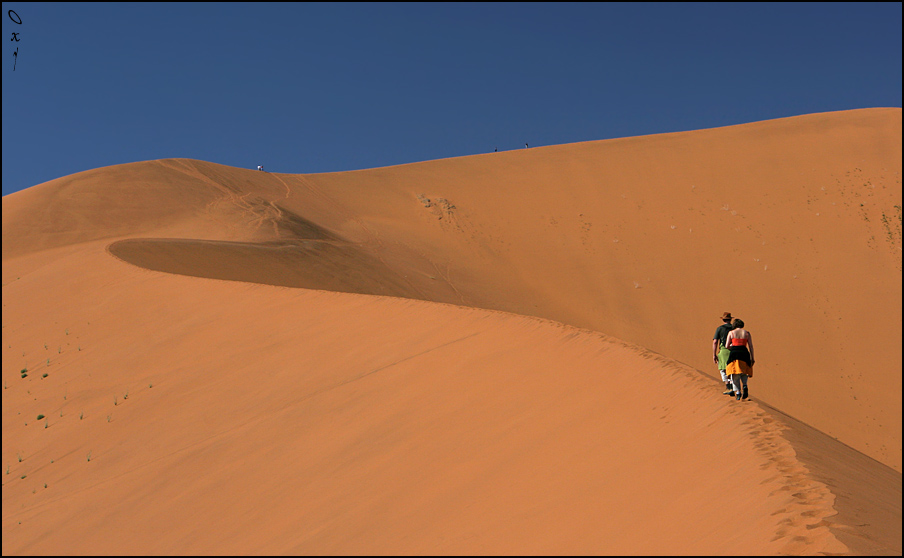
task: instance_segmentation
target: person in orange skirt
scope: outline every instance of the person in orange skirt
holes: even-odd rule
[[[726,374],[730,378],[734,387],[736,400],[748,399],[748,378],[753,376],[754,351],[751,333],[745,329],[743,320],[735,318],[732,324],[734,328],[727,334],[726,341],[729,354],[727,361]]]

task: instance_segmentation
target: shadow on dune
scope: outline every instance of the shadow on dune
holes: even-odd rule
[[[146,269],[188,276],[255,283],[278,286],[314,289],[363,294],[411,297],[412,288],[406,281],[377,258],[367,254],[352,244],[334,240],[297,240],[254,243],[181,239],[128,239],[113,243],[108,248],[109,253],[123,261]]]
[[[108,252],[123,261],[146,269],[194,277],[246,282],[278,286],[364,294],[418,298],[410,283],[378,258],[368,253],[360,246],[345,240],[328,230],[274,203],[252,198],[239,204],[234,200],[227,200],[256,223],[256,234],[263,234],[266,240],[251,242],[166,238],[136,238],[117,241],[107,247]]]

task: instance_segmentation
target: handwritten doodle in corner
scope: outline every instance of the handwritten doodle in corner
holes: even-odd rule
[[[22,21],[20,17],[14,10],[8,10],[8,16],[15,24],[21,25]],[[19,35],[22,33],[13,32],[12,35],[11,41],[20,42]],[[18,49],[18,45],[14,53],[14,72],[17,65]]]

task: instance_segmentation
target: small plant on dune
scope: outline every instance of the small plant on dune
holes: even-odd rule
[[[114,406],[117,406],[118,404],[118,400],[117,396],[114,396]]]
[[[83,412],[80,412],[79,416],[79,420],[82,420],[83,418]]]
[[[124,395],[124,400],[128,399],[128,390]]]
[[[89,451],[87,455],[87,461],[90,462],[91,460],[91,452]]]
[[[44,427],[45,429],[48,428],[49,424],[49,419],[45,419],[45,423]]]
[[[49,366],[50,364],[50,359],[47,359],[46,362],[46,366]]]
[[[48,377],[48,373],[44,373],[42,376],[42,378],[44,378]]]
[[[17,457],[19,462],[22,462],[23,460],[22,454],[17,452]]]
[[[9,463],[7,467],[6,474],[9,475],[10,473],[10,468]]]
[[[41,419],[45,418],[45,415],[41,414],[37,415],[37,420],[41,420]]]

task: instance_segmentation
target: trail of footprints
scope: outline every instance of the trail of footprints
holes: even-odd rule
[[[758,410],[744,422],[747,431],[754,439],[754,447],[767,457],[767,462],[762,465],[762,469],[773,469],[776,474],[762,482],[767,483],[782,479],[783,486],[771,492],[770,496],[784,494],[788,499],[787,504],[773,513],[777,520],[775,537],[771,540],[784,542],[780,554],[797,554],[811,548],[816,539],[824,537],[829,524],[825,519],[836,514],[833,506],[835,497],[825,484],[811,478],[808,469],[796,458],[796,454],[789,442],[781,434],[783,427],[765,412]],[[806,528],[807,535],[801,535],[801,526]]]

